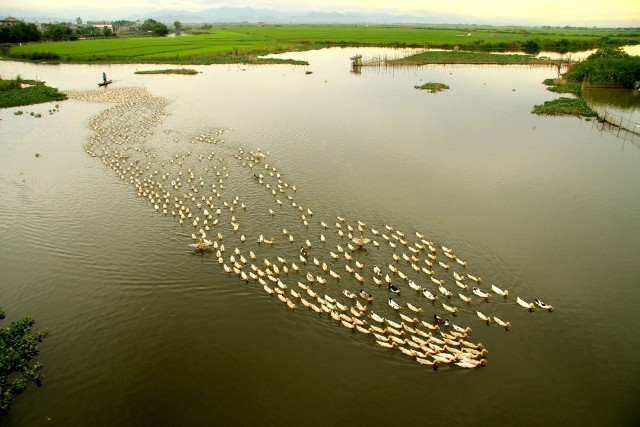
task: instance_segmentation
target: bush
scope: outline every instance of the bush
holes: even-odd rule
[[[564,76],[566,79],[581,82],[585,81],[603,83],[617,83],[629,88],[633,87],[635,82],[640,80],[640,57],[631,57],[619,48],[606,48],[599,50],[590,56],[585,60],[572,67]]]
[[[41,386],[42,373],[40,373],[42,366],[39,362],[31,363],[32,359],[38,355],[39,351],[37,346],[47,335],[47,331],[30,331],[35,321],[28,316],[18,321],[13,322],[5,328],[0,328],[0,416],[8,413],[16,396],[24,392],[30,383]],[[4,312],[0,311],[0,319],[4,319]]]

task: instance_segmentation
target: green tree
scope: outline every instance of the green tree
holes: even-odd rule
[[[182,25],[181,22],[176,20],[173,24],[176,30],[176,31],[180,31],[182,29]]]
[[[626,87],[632,88],[636,81],[640,81],[640,57],[627,55],[622,49],[614,47],[606,47],[597,51],[586,59],[576,64],[564,75],[566,79],[581,82],[585,81],[603,83],[615,83],[624,85]]]
[[[540,40],[535,40],[531,39],[533,40],[527,40],[527,41],[523,43],[522,47],[524,52],[530,54],[536,54],[540,52],[541,50],[541,45],[539,41]]]
[[[146,19],[141,26],[141,30],[152,33],[159,36],[164,36],[168,34],[168,29],[166,25],[159,22],[153,19]]]
[[[0,28],[0,43],[15,43],[39,41],[42,39],[42,34],[33,23],[27,24],[23,22],[19,22],[17,24],[7,27]]]
[[[48,25],[43,34],[43,38],[55,41],[69,40],[76,39],[72,31],[67,24],[59,23]]]
[[[32,332],[31,328],[35,322],[29,316],[10,324],[5,328],[0,328],[0,414],[4,415],[8,413],[16,395],[20,394],[25,391],[30,383],[40,386],[43,377],[40,371],[42,366],[39,362],[31,363],[32,359],[38,355],[38,345],[47,334],[46,330]],[[4,313],[0,308],[0,319],[4,319]]]

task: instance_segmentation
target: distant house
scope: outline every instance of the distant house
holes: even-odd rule
[[[12,17],[7,17],[7,18],[0,20],[0,27],[10,27],[18,24],[22,22],[22,21],[16,18]]]
[[[105,28],[105,27],[111,31],[113,32],[114,30],[113,25],[110,23],[99,21],[97,22],[88,22],[88,25],[93,26],[91,27],[97,28],[101,30]]]

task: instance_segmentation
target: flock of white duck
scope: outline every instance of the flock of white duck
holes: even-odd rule
[[[553,307],[537,299],[528,301],[495,284],[486,285],[481,278],[468,272],[467,262],[452,249],[430,240],[418,231],[405,232],[390,225],[371,226],[361,220],[320,214],[304,204],[296,185],[286,180],[283,173],[269,162],[270,153],[257,149],[249,151],[222,143],[221,130],[207,130],[189,141],[186,152],[176,154],[186,146],[176,138],[164,138],[162,143],[149,143],[166,113],[164,101],[137,87],[68,93],[71,99],[115,103],[90,121],[95,132],[85,147],[86,153],[98,158],[124,181],[131,183],[140,197],[148,200],[153,209],[190,230],[192,249],[210,257],[227,273],[265,293],[291,310],[313,313],[357,334],[370,337],[372,344],[406,355],[418,363],[433,367],[451,366],[474,368],[485,365],[488,351],[482,344],[470,341],[471,327],[457,325],[458,314],[477,316],[483,323],[510,329],[511,323],[488,313],[495,301],[533,311],[537,308],[552,311]]]

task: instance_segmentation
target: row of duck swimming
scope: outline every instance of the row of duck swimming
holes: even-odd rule
[[[423,364],[458,364],[462,367],[480,367],[463,353],[469,353],[455,335],[463,332],[448,329],[442,316],[457,316],[462,309],[450,300],[455,295],[448,286],[459,286],[458,296],[465,305],[492,299],[489,290],[481,289],[482,279],[469,273],[450,273],[454,266],[465,270],[468,264],[447,247],[435,245],[418,232],[407,234],[388,225],[376,229],[359,220],[349,222],[344,216],[337,216],[335,222],[317,218],[317,213],[301,201],[298,186],[287,181],[283,173],[272,164],[266,163],[271,153],[258,149],[247,152],[240,147],[232,156],[229,149],[219,148],[216,152],[210,151],[209,146],[223,143],[220,130],[208,131],[192,139],[188,151],[162,159],[152,146],[144,146],[164,115],[164,103],[137,91],[124,101],[100,114],[92,123],[95,133],[85,148],[90,155],[97,157],[123,180],[131,182],[139,196],[149,201],[155,211],[176,220],[180,225],[193,227],[191,248],[202,253],[214,252],[216,261],[226,273],[237,275],[245,284],[254,283],[292,310],[303,307],[355,332],[374,337],[378,346],[396,349]],[[229,179],[253,181],[264,191],[262,201],[253,197],[250,202],[238,195],[227,196]],[[242,227],[247,217],[265,212],[262,232]],[[276,239],[276,225],[269,218],[299,217],[282,230],[283,240]],[[553,310],[551,306],[535,299],[533,305],[517,297],[516,304]],[[510,323],[483,314],[486,322],[505,326]],[[509,292],[492,285],[491,292],[507,299]],[[447,347],[433,349],[444,336],[449,333]],[[424,312],[438,309],[431,321],[421,318]],[[375,312],[365,313],[379,301],[387,301]],[[256,264],[259,257],[269,262],[263,266]],[[346,276],[338,266],[343,257]],[[285,255],[291,258],[297,256],[297,262],[285,261]],[[277,254],[278,264],[267,260]],[[430,305],[428,310],[421,301],[423,296]],[[382,327],[376,319],[384,319],[386,326]],[[299,251],[294,243],[300,241],[303,245]],[[415,293],[405,292],[405,284]],[[231,254],[225,244],[235,248]],[[295,285],[290,281],[298,274]],[[380,262],[386,256],[390,261]]]

